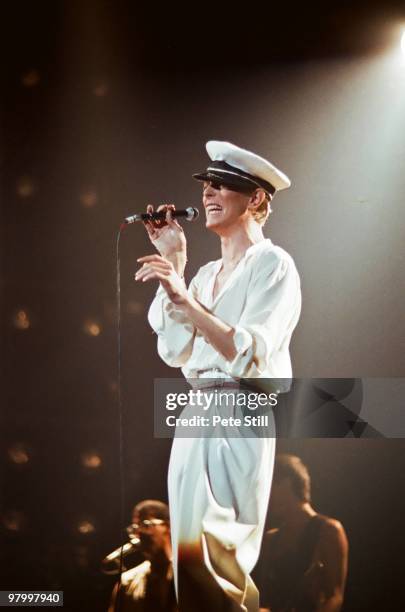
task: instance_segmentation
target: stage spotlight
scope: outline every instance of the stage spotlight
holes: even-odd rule
[[[28,314],[25,310],[21,309],[21,310],[17,311],[13,317],[13,321],[14,327],[18,329],[18,330],[22,330],[24,331],[30,328],[31,324]]]
[[[84,467],[90,469],[96,469],[100,467],[102,463],[102,460],[99,454],[95,452],[89,451],[81,454],[81,462]]]
[[[143,313],[144,311],[144,305],[140,302],[132,300],[126,304],[126,312],[131,315],[139,315]]]
[[[25,517],[23,513],[19,511],[12,510],[5,513],[2,518],[2,523],[5,529],[12,532],[18,532],[22,530],[25,524]]]
[[[19,442],[20,443],[16,443],[8,449],[8,454],[9,458],[12,462],[16,464],[21,465],[28,463],[30,459],[28,450],[24,444]]]
[[[96,321],[92,320],[86,320],[83,326],[83,332],[90,336],[95,337],[99,336],[101,332],[101,328],[100,324]]]
[[[96,191],[92,189],[87,189],[89,190],[84,190],[80,195],[80,201],[82,205],[86,208],[91,208],[95,206],[97,204],[98,198]]]
[[[27,198],[32,196],[35,192],[35,188],[34,184],[32,180],[29,176],[26,175],[18,178],[16,190],[19,197],[23,198]]]
[[[108,84],[104,81],[99,81],[94,85],[93,90],[93,94],[97,97],[104,97],[108,94],[109,90],[109,88]]]
[[[88,535],[95,532],[95,526],[91,521],[87,520],[83,520],[78,523],[77,527],[77,531],[81,534],[86,535]]]
[[[39,83],[40,79],[40,75],[38,71],[34,69],[33,69],[21,75],[21,82],[24,87],[30,88],[34,87]]]

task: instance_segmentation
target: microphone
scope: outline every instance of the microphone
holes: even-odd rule
[[[142,213],[127,217],[124,221],[125,224],[131,224],[140,221],[165,220],[167,211],[163,210],[162,211],[150,213]],[[187,221],[192,221],[196,219],[199,215],[199,210],[193,207],[189,207],[181,210],[176,210],[172,211],[172,215],[174,218],[179,217],[185,217]]]
[[[105,557],[102,562],[102,569],[103,573],[108,574],[115,574],[119,571],[120,561],[121,557],[125,557],[140,550],[140,538],[132,538],[131,541],[119,547]]]

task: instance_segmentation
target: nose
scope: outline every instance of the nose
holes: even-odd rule
[[[215,195],[216,191],[214,186],[213,186],[211,182],[206,182],[208,183],[204,183],[203,190],[203,197],[206,198]]]

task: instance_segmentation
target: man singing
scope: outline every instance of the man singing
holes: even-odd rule
[[[151,221],[145,223],[150,240],[159,253],[138,258],[142,265],[134,277],[138,282],[159,280],[159,287],[149,311],[149,322],[157,334],[159,355],[169,366],[182,368],[185,378],[204,382],[213,380],[218,388],[247,379],[252,387],[261,379],[290,378],[292,374],[289,347],[291,336],[299,318],[301,306],[300,280],[292,258],[263,235],[263,226],[271,211],[270,204],[276,192],[291,186],[289,179],[271,163],[256,154],[226,142],[210,141],[206,146],[210,161],[207,170],[193,176],[203,183],[203,203],[206,215],[206,228],[217,234],[221,243],[221,259],[210,262],[200,269],[187,288],[184,279],[187,256],[186,238],[181,227],[174,219],[168,206],[165,225]],[[181,612],[195,612],[199,610],[258,612],[258,591],[249,575],[258,558],[271,484],[275,446],[275,437],[235,435],[224,427],[220,435],[192,438],[174,437],[169,468],[169,491],[175,583]]]

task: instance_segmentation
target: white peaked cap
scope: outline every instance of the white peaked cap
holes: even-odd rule
[[[231,185],[243,187],[261,187],[273,195],[275,191],[279,191],[290,187],[291,181],[285,174],[264,158],[252,152],[225,141],[210,140],[206,144],[206,150],[212,162],[205,172],[192,175],[198,180],[223,180]]]

